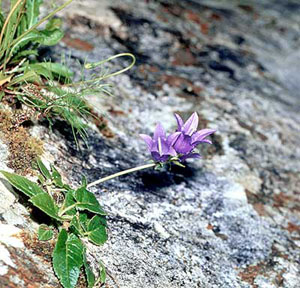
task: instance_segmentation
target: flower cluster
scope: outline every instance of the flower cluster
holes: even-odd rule
[[[201,158],[200,154],[195,150],[196,146],[201,143],[207,143],[211,144],[212,142],[205,138],[216,131],[212,129],[204,129],[197,131],[198,123],[199,120],[196,112],[194,112],[184,124],[183,120],[178,114],[174,114],[176,118],[178,127],[176,131],[168,136],[166,134],[160,122],[156,127],[153,138],[149,136],[144,134],[140,134],[140,136],[146,143],[153,159],[155,162],[159,162],[161,163],[174,160],[175,161],[184,161],[188,158]]]

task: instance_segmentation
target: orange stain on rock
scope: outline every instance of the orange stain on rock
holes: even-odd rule
[[[62,40],[66,45],[72,48],[74,48],[78,50],[85,51],[90,51],[94,49],[94,46],[90,43],[81,39],[77,38],[73,38],[69,36],[65,36]]]

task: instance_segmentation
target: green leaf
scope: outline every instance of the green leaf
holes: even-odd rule
[[[58,239],[55,248],[53,252],[53,264],[54,270],[64,288],[72,288],[76,286],[80,272],[80,270],[83,264],[83,259],[84,247],[81,241],[76,235],[72,234],[68,235],[67,231],[64,229],[62,229],[58,236]]]
[[[42,159],[38,159],[37,162],[39,169],[46,179],[51,179],[51,175],[49,171],[46,167],[41,160]]]
[[[63,188],[64,184],[63,184],[61,175],[60,174],[56,168],[52,165],[51,164],[52,177],[54,184],[60,188]]]
[[[79,220],[81,228],[85,231],[89,230],[88,229],[88,224],[89,220],[87,214],[85,213],[80,213],[79,216]]]
[[[182,162],[176,161],[172,161],[175,165],[185,168],[186,166],[181,163]]]
[[[29,56],[38,56],[38,51],[36,50],[23,50],[25,51],[20,51],[20,52],[16,54],[12,60],[12,61],[16,61],[18,59]]]
[[[84,253],[83,258],[83,262],[85,270],[87,280],[88,284],[88,288],[93,288],[95,284],[96,281],[95,276],[90,267],[88,263],[87,262],[86,256]]]
[[[47,193],[41,193],[31,197],[29,201],[31,202],[37,207],[45,213],[51,217],[57,220],[62,221],[62,218],[58,216],[58,211],[59,207],[55,204],[54,199]]]
[[[15,37],[14,38],[18,37],[24,33],[27,29],[27,19],[25,15],[24,16],[24,12],[23,10],[23,15],[21,17],[19,22],[17,26],[17,33]]]
[[[26,178],[13,173],[5,172],[7,171],[0,170],[0,172],[4,175],[11,185],[25,194],[30,197],[40,194],[45,194],[47,195],[48,194],[35,183],[27,179]]]
[[[71,206],[75,204],[76,203],[74,198],[73,195],[74,191],[70,190],[66,193],[64,202],[61,208],[60,207],[60,211],[62,211]],[[76,214],[76,210],[75,207],[65,212],[64,214],[68,215],[72,215],[71,216]]]
[[[48,226],[44,224],[42,224],[39,226],[38,233],[38,239],[42,241],[46,241],[52,239],[53,237],[53,230]]]
[[[1,31],[5,20],[2,14],[2,9],[0,11],[0,31]],[[2,3],[1,2],[3,0],[0,0],[0,4],[0,8],[2,8]]]
[[[64,34],[60,29],[48,30],[44,29],[46,30],[39,31],[42,37],[37,39],[36,42],[38,42],[40,44],[47,46],[51,46],[55,45],[63,38]]]
[[[88,239],[92,242],[97,245],[101,245],[105,243],[107,241],[108,237],[106,232],[106,228],[103,224],[103,221],[100,216],[96,215],[89,221],[88,226],[88,231],[86,234],[88,235]]]
[[[42,76],[48,80],[53,79],[53,75],[52,75],[51,71],[47,70],[46,68],[39,65],[33,64],[27,64],[24,68],[25,71],[32,71],[37,74],[37,75]],[[23,69],[18,69],[21,70]]]
[[[4,91],[0,91],[0,102],[1,102],[3,97],[5,96],[5,92]]]
[[[27,34],[16,42],[10,49],[9,55],[11,55],[8,57],[12,57],[14,53],[15,53],[25,46],[30,43],[35,43],[43,45],[50,46],[57,44],[62,38],[63,37],[63,33],[60,29],[55,29],[51,31],[46,30],[38,31],[39,30],[34,30]]]
[[[41,0],[27,0],[26,3],[26,13],[28,26],[27,27],[28,29],[38,22],[39,12],[40,5],[41,5],[43,1]]]
[[[44,177],[40,174],[41,175],[38,175],[39,182],[43,185],[44,185],[45,181],[46,181]]]
[[[65,66],[59,63],[45,62],[41,62],[43,63],[39,63],[31,64],[32,69],[43,68],[50,72],[66,78],[69,78],[73,76],[73,72],[72,72]],[[47,78],[49,78],[48,76]]]
[[[100,205],[94,194],[90,192],[83,187],[81,187],[75,191],[74,195],[77,202],[76,208],[80,210],[87,210],[96,214],[102,215],[106,215],[106,214]]]
[[[106,281],[106,270],[104,265],[100,260],[99,264],[100,274],[100,278],[99,276],[100,280],[100,283],[105,283]]]
[[[43,62],[39,63],[27,63],[17,70],[19,71],[18,72],[26,71],[24,72],[32,71],[39,75],[40,75],[49,80],[52,80],[55,76],[56,78],[61,77],[67,78],[68,79],[73,76],[73,73],[65,66],[59,63]]]
[[[11,56],[25,46],[30,43],[36,42],[38,43],[42,41],[43,35],[41,35],[39,31],[35,30],[32,31],[24,36],[15,43],[10,49],[10,56]]]
[[[53,30],[61,28],[62,24],[62,20],[59,18],[53,18],[49,20],[46,26],[46,30],[52,31]]]
[[[23,74],[14,78],[9,84],[9,86],[12,86],[16,84],[27,82],[31,82],[42,83],[41,79],[38,74],[37,74],[33,71],[28,71]]]
[[[70,223],[70,228],[72,231],[73,232],[77,235],[80,236],[78,235],[82,235],[82,230],[80,225],[79,220],[77,216],[77,215],[73,217]]]
[[[88,185],[86,177],[84,176],[82,176],[81,185],[81,187],[87,188],[87,183]]]

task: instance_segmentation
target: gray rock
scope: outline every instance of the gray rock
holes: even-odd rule
[[[90,257],[96,267],[98,258],[103,261],[109,273],[108,286],[129,288],[150,287],[260,287],[299,288],[300,260],[300,208],[299,204],[300,138],[299,95],[294,91],[297,86],[297,66],[291,68],[279,57],[297,49],[299,34],[299,3],[292,1],[254,1],[245,5],[239,1],[157,1],[117,0],[107,1],[76,2],[74,8],[60,15],[66,19],[67,37],[91,44],[94,48],[88,53],[69,41],[61,44],[49,52],[55,60],[64,52],[71,51],[73,56],[69,62],[75,71],[79,71],[77,60],[93,62],[123,51],[129,51],[137,55],[137,64],[133,70],[109,80],[114,84],[114,97],[104,98],[100,95],[91,95],[86,98],[96,110],[103,111],[111,129],[117,135],[112,139],[106,139],[92,126],[89,131],[88,148],[81,143],[81,150],[77,150],[69,128],[56,124],[52,133],[43,127],[36,127],[35,133],[41,135],[49,152],[48,160],[55,163],[71,185],[76,186],[84,173],[90,182],[109,174],[145,163],[148,159],[146,147],[138,137],[138,133],[152,133],[156,122],[160,120],[168,131],[174,130],[176,123],[171,113],[178,112],[185,118],[193,111],[197,111],[201,117],[200,126],[219,130],[212,138],[214,145],[199,147],[205,159],[191,163],[184,169],[175,167],[170,171],[142,171],[107,182],[91,189],[108,212],[109,241],[101,247],[89,246]],[[5,213],[0,211],[0,222],[6,225],[16,225],[24,231],[34,231],[36,224],[30,219],[18,224],[9,218],[12,213],[9,208]],[[50,263],[31,259],[37,269],[46,270],[50,284],[56,282]],[[25,287],[29,284],[7,276],[10,265],[6,263],[0,270],[1,275],[19,287]],[[120,59],[108,66],[117,70],[129,63],[126,59]],[[26,250],[27,255],[34,257],[35,250]],[[293,65],[296,58],[291,57]]]

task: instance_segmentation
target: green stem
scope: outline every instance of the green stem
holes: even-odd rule
[[[65,221],[71,221],[73,218],[73,216],[70,216],[66,215],[62,217],[62,220]]]
[[[85,64],[84,68],[87,69],[93,69],[105,63],[117,58],[127,56],[127,57],[131,57],[132,61],[129,66],[126,67],[120,70],[110,74],[98,77],[98,78],[82,81],[66,84],[61,85],[65,87],[68,86],[73,86],[86,84],[90,83],[94,83],[95,81],[99,81],[118,75],[132,68],[134,65],[136,61],[136,59],[134,55],[130,53],[121,53],[112,56],[106,59],[96,63],[89,63]]]
[[[156,166],[156,163],[150,163],[152,164],[148,164],[140,166],[126,170],[116,173],[106,177],[102,178],[87,185],[88,188],[94,186],[98,184],[106,181],[120,176],[123,175],[133,172],[149,168]]]
[[[68,211],[74,208],[75,206],[76,208],[77,203],[74,204],[69,206],[58,213],[58,217],[59,215],[60,217]]]

